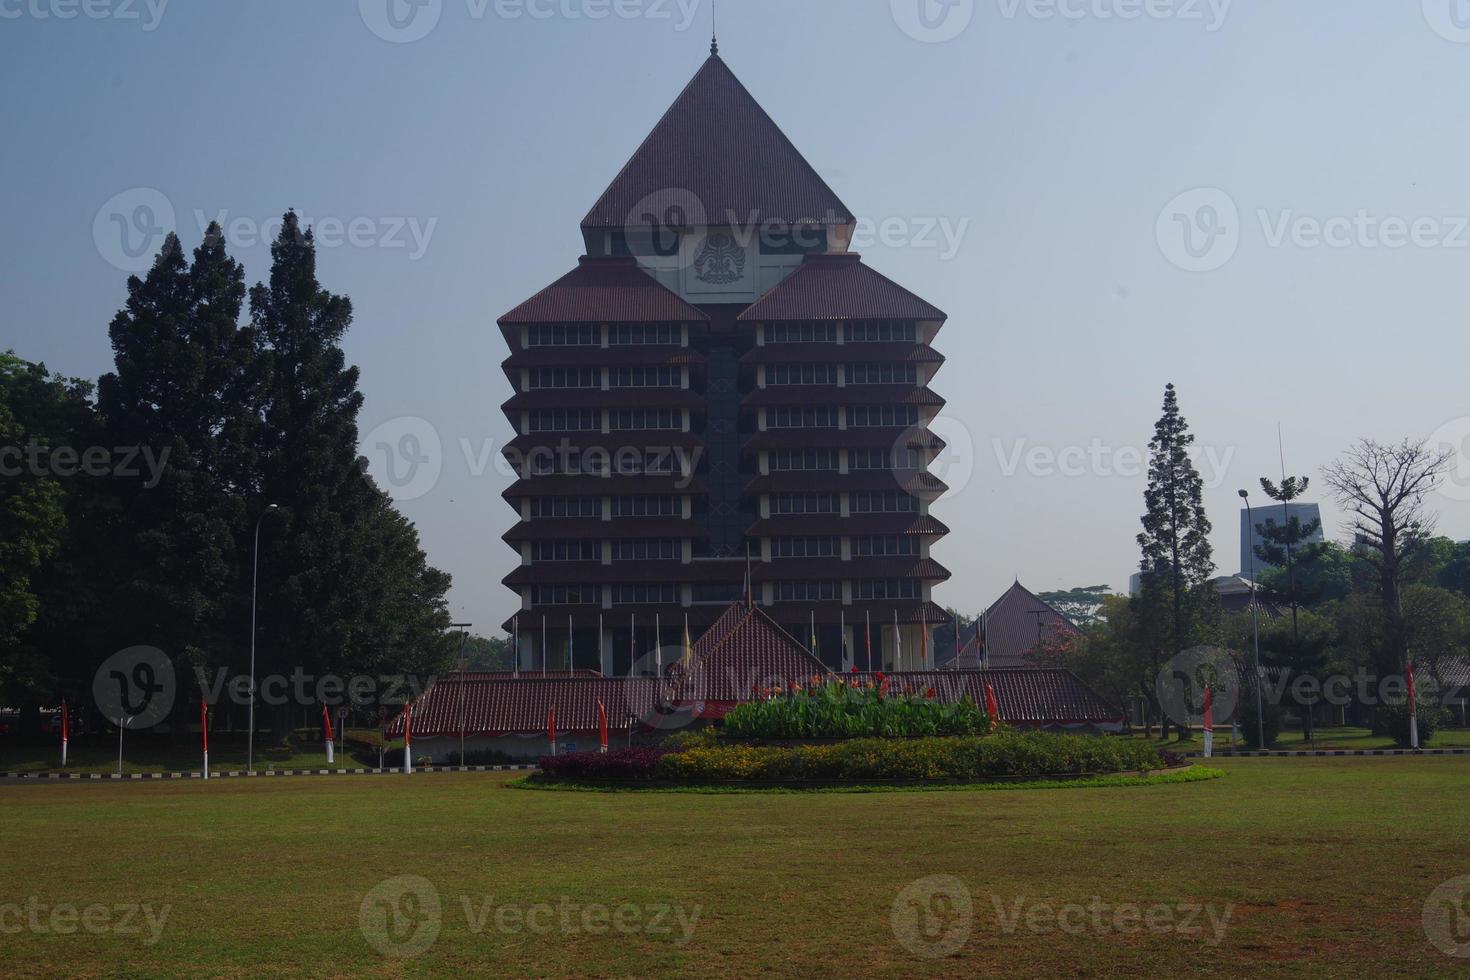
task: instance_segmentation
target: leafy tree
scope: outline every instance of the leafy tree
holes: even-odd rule
[[[507,637],[486,637],[471,635],[465,640],[464,653],[468,670],[477,671],[501,672],[510,671],[514,668],[511,640]]]
[[[1314,545],[1314,559],[1309,563],[1296,562],[1293,571],[1295,592],[1302,608],[1313,608],[1345,597],[1354,590],[1358,579],[1366,573],[1366,567],[1357,554],[1337,543],[1328,541]],[[1274,601],[1283,602],[1282,597],[1292,594],[1293,586],[1285,567],[1274,567],[1262,570],[1259,576],[1262,594]]]
[[[1142,553],[1139,619],[1152,655],[1155,676],[1165,660],[1208,638],[1218,616],[1218,600],[1209,582],[1214,566],[1208,536],[1212,529],[1202,504],[1202,481],[1188,453],[1195,439],[1180,411],[1173,384],[1166,386],[1162,413],[1150,444],[1150,463],[1141,533],[1136,537]],[[1161,718],[1163,733],[1167,735],[1169,719]],[[1180,739],[1187,737],[1187,731],[1181,730]]]
[[[1096,585],[1042,593],[1037,597],[1055,608],[1079,627],[1085,628],[1095,623],[1101,612],[1105,598],[1110,594],[1110,587],[1106,585]]]
[[[1454,544],[1446,559],[1437,570],[1434,583],[1444,588],[1453,590],[1463,595],[1470,596],[1470,542]]]
[[[1350,523],[1361,557],[1370,567],[1383,618],[1382,645],[1375,653],[1377,672],[1382,676],[1404,670],[1409,654],[1402,593],[1408,571],[1426,548],[1434,520],[1424,509],[1424,499],[1438,484],[1451,458],[1450,451],[1433,451],[1421,443],[1407,440],[1392,446],[1365,439],[1350,449],[1342,459],[1324,468],[1324,476],[1342,506],[1352,515]]]

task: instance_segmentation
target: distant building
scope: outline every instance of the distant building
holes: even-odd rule
[[[1284,505],[1273,503],[1267,506],[1258,506],[1248,510],[1242,509],[1240,515],[1240,576],[1250,579],[1253,559],[1257,581],[1264,570],[1273,567],[1253,557],[1253,548],[1263,542],[1256,527],[1271,522],[1279,526],[1286,524],[1292,518],[1297,518],[1304,529],[1317,521],[1317,529],[1303,540],[1303,544],[1320,543],[1325,540],[1320,521],[1321,516],[1318,503],[1293,503]]]
[[[1032,655],[1038,647],[1059,637],[1081,635],[1081,629],[1067,617],[1023,586],[1017,581],[983,613],[981,619],[970,627],[961,630],[959,654],[937,663],[942,670],[957,667],[971,669],[980,666],[993,668],[1038,667]],[[939,657],[944,657],[947,651],[939,651]]]

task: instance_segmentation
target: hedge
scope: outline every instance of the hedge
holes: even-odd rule
[[[926,694],[890,694],[887,678],[880,671],[875,681],[813,678],[809,685],[796,684],[757,691],[755,699],[736,706],[723,719],[723,731],[731,737],[753,739],[832,737],[904,737],[944,735],[980,735],[991,731],[990,718],[967,697],[948,704],[934,700],[932,689]]]
[[[1029,732],[1005,731],[985,737],[925,738],[908,740],[854,739],[826,745],[781,747],[732,744],[673,751],[663,748],[632,749],[607,754],[579,753],[541,760],[541,778],[607,782],[736,783],[860,782],[878,780],[979,782],[1022,777],[1089,775],[1162,769],[1178,763],[1178,757],[1158,751],[1145,742],[1128,739]]]

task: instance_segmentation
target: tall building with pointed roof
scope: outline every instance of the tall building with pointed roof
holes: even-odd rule
[[[577,267],[498,320],[511,353],[503,366],[516,393],[503,407],[517,434],[504,451],[519,476],[505,496],[520,516],[505,538],[520,558],[505,583],[520,595],[520,612],[512,621],[523,669],[595,668],[615,676],[653,673],[677,659],[686,627],[697,637],[747,588],[763,612],[835,669],[871,648],[882,665],[919,668],[927,644],[921,631],[946,620],[929,591],[949,574],[929,553],[947,530],[928,510],[946,487],[927,470],[943,444],[927,427],[944,403],[928,386],[944,359],[931,346],[946,314],[874,270],[849,248],[857,219],[720,58],[712,53],[587,213],[581,226],[586,251]]]

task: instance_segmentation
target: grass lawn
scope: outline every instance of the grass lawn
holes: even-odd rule
[[[1463,976],[1470,961],[1448,958],[1428,942],[1421,920],[1428,893],[1447,878],[1470,873],[1465,789],[1470,783],[1470,757],[1220,761],[1225,779],[1152,787],[923,793],[723,795],[528,791],[506,788],[513,775],[437,774],[176,783],[0,784],[0,937],[5,975],[423,976],[462,975],[785,975],[1286,976]],[[138,935],[39,932],[22,921],[28,901],[45,929],[63,906],[143,904],[162,925],[155,944]],[[895,937],[894,910],[906,937],[956,938],[956,952],[939,958],[918,958]],[[436,896],[441,930],[416,957],[387,958],[369,940],[431,939]],[[1204,931],[1182,933],[1156,914],[1153,933],[1117,911],[1184,916]],[[398,904],[398,931],[382,905],[364,899],[419,888]],[[1085,910],[1060,931],[1048,915],[1069,906]],[[923,878],[949,875],[937,892]]]
[[[123,772],[144,772],[199,771],[202,755],[196,734],[177,741],[148,732],[127,732],[123,741]],[[324,743],[317,736],[293,735],[285,745],[271,743],[265,735],[258,737],[254,747],[255,769],[354,768],[376,764],[375,753],[370,761],[353,759],[338,742],[334,766],[327,766]],[[12,772],[60,771],[59,741],[25,741],[0,737],[0,771]],[[118,748],[115,731],[112,735],[91,734],[70,740],[67,771],[110,773],[117,772]],[[246,769],[247,741],[241,734],[211,736],[210,761],[211,771]],[[357,734],[365,741],[381,741],[381,735],[370,729]]]
[[[1373,736],[1368,728],[1320,728],[1314,731],[1314,740],[1306,742],[1298,730],[1282,730],[1274,747],[1276,751],[1341,749],[1346,750],[1392,748],[1398,747],[1389,736]],[[1424,748],[1470,748],[1470,729],[1441,729]],[[1150,739],[1155,745],[1177,751],[1202,751],[1202,732],[1195,730],[1189,739],[1181,743],[1172,736],[1168,740]],[[1216,729],[1216,751],[1227,751],[1230,745],[1230,728],[1225,727]],[[1237,745],[1245,750],[1243,733]],[[1134,737],[1144,738],[1141,732]]]

